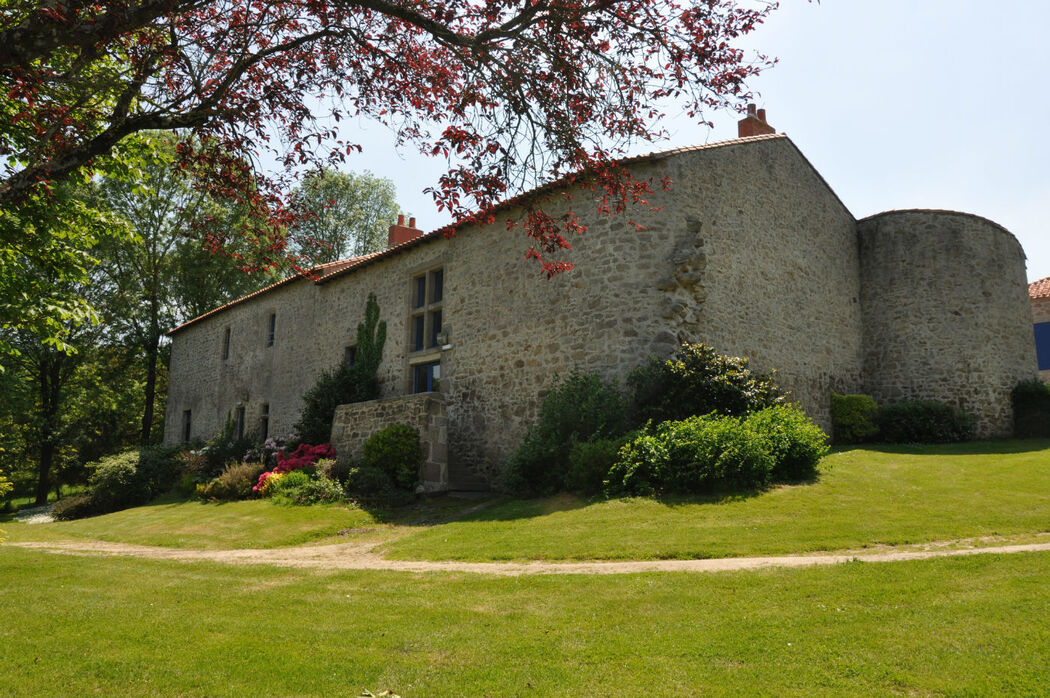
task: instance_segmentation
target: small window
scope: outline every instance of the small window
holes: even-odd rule
[[[231,332],[231,328],[227,327],[224,331],[223,345],[222,354],[222,358],[224,361],[229,359],[230,346]]]
[[[270,408],[269,403],[262,405],[260,420],[260,440],[265,441],[268,437],[269,416]]]
[[[191,440],[192,422],[191,410],[184,410],[183,415],[183,430],[182,438],[183,442],[188,442]]]
[[[416,393],[438,391],[440,378],[440,362],[431,362],[414,366],[413,369],[413,392]]]
[[[271,347],[274,346],[275,340],[275,330],[276,314],[272,312],[269,316],[268,324],[267,347]]]
[[[344,352],[344,357],[343,362],[346,366],[351,367],[356,364],[356,358],[357,350],[356,346],[346,346]]]
[[[240,440],[244,438],[245,419],[245,408],[242,406],[237,408],[235,415],[235,427],[236,439]]]

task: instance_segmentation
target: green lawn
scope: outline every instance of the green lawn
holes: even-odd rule
[[[497,578],[480,575],[310,571],[132,559],[84,558],[5,548],[0,556],[4,624],[0,624],[0,683],[6,696],[71,695],[356,695],[363,689],[396,691],[404,696],[698,695],[1042,694],[1050,681],[1050,554],[1026,554],[739,573]]]
[[[146,506],[74,521],[27,525],[8,521],[0,525],[9,541],[87,539],[148,545],[205,549],[264,548],[291,546],[329,537],[347,529],[368,529],[372,531],[383,527],[367,512],[352,507],[334,506],[293,507],[275,505],[269,501],[255,500],[217,504],[188,501],[159,502]]]
[[[1050,531],[1050,441],[1030,440],[844,451],[825,457],[816,483],[776,488],[755,496],[727,498],[715,501],[642,499],[587,502],[564,496],[539,500],[511,501],[460,521],[420,531],[392,542],[384,550],[389,557],[412,559],[498,560],[517,559],[628,559],[728,557],[848,549],[884,544],[902,544],[996,535],[1011,536]]]

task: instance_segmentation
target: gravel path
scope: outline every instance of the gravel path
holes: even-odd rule
[[[509,576],[529,574],[615,574],[653,572],[717,572],[779,567],[798,567],[839,564],[852,561],[885,562],[986,554],[1004,554],[1050,550],[1050,542],[963,548],[948,547],[967,541],[947,541],[928,544],[921,550],[887,547],[875,551],[848,551],[824,554],[681,560],[553,562],[547,561],[511,562],[410,561],[386,559],[374,551],[375,543],[358,543],[273,549],[208,550],[192,550],[100,542],[57,541],[8,543],[13,546],[61,554],[92,556],[122,556],[183,561],[209,561],[233,564],[262,564],[286,567],[343,570],[382,570],[417,573],[438,572],[459,572]]]

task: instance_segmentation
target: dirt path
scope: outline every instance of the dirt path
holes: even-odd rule
[[[262,564],[286,567],[343,570],[383,570],[418,573],[437,572],[462,572],[508,576],[528,574],[616,574],[650,572],[717,572],[779,567],[797,567],[838,564],[852,561],[886,562],[970,555],[1050,551],[1050,542],[965,548],[948,547],[968,541],[948,541],[926,544],[922,550],[887,547],[876,551],[848,551],[824,554],[684,560],[547,562],[515,562],[405,561],[386,559],[374,551],[375,543],[344,544],[276,549],[192,550],[100,542],[57,541],[53,542],[24,542],[7,544],[51,553],[90,556],[122,556],[183,561],[209,561],[233,564]]]

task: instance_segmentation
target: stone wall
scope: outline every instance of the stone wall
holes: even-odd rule
[[[865,391],[881,403],[910,399],[935,399],[956,405],[976,416],[979,436],[1008,436],[1013,428],[1009,392],[1018,381],[1035,376],[1035,362],[1023,251],[1014,237],[998,225],[977,216],[943,211],[894,211],[864,219],[858,223],[864,320]]]
[[[1039,323],[1050,322],[1050,297],[1042,298],[1030,298],[1032,313],[1032,317],[1033,323]],[[1039,378],[1044,381],[1050,381],[1050,368],[1039,371]]]
[[[418,432],[424,461],[420,473],[423,491],[436,492],[448,489],[448,436],[444,397],[438,393],[429,392],[381,399],[339,406],[334,415],[331,442],[340,460],[356,460],[361,457],[363,445],[371,436],[385,427],[396,424],[407,424]]]

